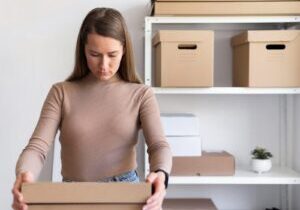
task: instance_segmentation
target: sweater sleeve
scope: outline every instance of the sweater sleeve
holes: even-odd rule
[[[140,116],[141,124],[145,138],[147,146],[148,146],[147,152],[149,155],[150,171],[152,172],[161,169],[169,173],[170,173],[172,165],[172,156],[170,147],[166,139],[163,131],[161,122],[160,117],[160,113],[158,104],[152,89],[148,87],[145,92],[142,98],[140,110]]]
[[[52,145],[56,135],[61,119],[63,96],[63,92],[61,86],[54,84],[48,94],[42,108],[38,122],[32,135],[27,145],[23,150],[18,159],[16,166],[16,176],[21,172],[30,171],[34,176],[35,181],[38,178],[47,156],[47,154]]]

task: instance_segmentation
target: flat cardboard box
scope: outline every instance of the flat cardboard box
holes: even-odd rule
[[[225,15],[261,15],[265,16],[272,15],[300,15],[300,1],[253,1],[245,2],[247,1],[240,2],[236,1],[220,2],[204,1],[202,2],[155,2],[153,7],[154,11],[152,14],[156,16],[186,16]]]
[[[153,2],[157,1],[155,2],[236,2],[234,1],[240,2],[259,1],[257,0],[152,0]],[[275,1],[273,0],[259,0],[263,2],[266,1]],[[293,0],[276,0],[279,1],[295,1]]]
[[[172,154],[174,156],[180,157],[183,156],[201,156],[202,154],[202,147],[201,140],[200,136],[166,136],[168,142],[171,148]]]
[[[216,206],[215,205],[212,200],[208,198],[190,199],[178,198],[180,199],[175,198],[177,199],[165,199],[163,203],[163,210],[217,210]]]
[[[168,136],[196,136],[200,135],[199,126],[199,122],[198,117],[193,114],[187,113],[161,113],[161,120],[164,130],[165,135]]]
[[[151,195],[151,184],[147,183],[102,183],[82,182],[60,183],[51,183],[42,182],[38,183],[32,183],[30,184],[26,183],[22,185],[22,191],[26,204],[27,202],[30,210],[68,210],[73,209],[77,210],[81,209],[90,210],[102,209],[109,210],[120,210],[124,209],[129,210],[140,210],[147,200]]]
[[[213,86],[213,62],[214,32],[206,30],[161,30],[153,37],[153,43],[155,50],[155,86],[162,87],[209,87]]]
[[[173,176],[231,176],[235,174],[235,160],[233,156],[226,151],[216,152],[212,152],[202,151],[202,156],[198,157],[173,157],[173,164],[171,174]]]
[[[233,54],[233,86],[244,87],[300,87],[300,61],[299,57],[300,53],[300,30],[261,30],[259,31],[248,31],[240,34],[232,38]]]

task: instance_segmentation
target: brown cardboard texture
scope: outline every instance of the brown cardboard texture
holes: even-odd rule
[[[261,30],[259,31],[248,31],[240,34],[232,38],[233,54],[233,86],[250,87],[300,87],[300,61],[299,57],[300,53],[300,30]]]
[[[259,0],[153,0],[152,0],[152,2],[156,1],[157,2],[170,2],[168,3],[173,2],[229,2],[227,1],[236,2],[234,1],[241,2],[257,1]],[[275,1],[273,0],[260,0],[260,1],[264,2],[265,1]],[[294,1],[292,0],[278,0],[281,1]]]
[[[22,185],[22,191],[25,201],[29,206],[29,210],[67,210],[74,209],[97,210],[95,209],[116,210],[122,209],[131,210],[140,210],[147,200],[151,195],[151,184],[147,183],[102,183],[82,182],[60,183],[41,183],[32,183],[30,184],[26,183]]]
[[[208,198],[190,199],[184,199],[178,198],[180,199],[165,199],[163,203],[163,210],[217,210],[216,206],[215,205],[212,200]]]
[[[173,176],[230,176],[234,175],[235,171],[235,160],[233,156],[226,151],[216,152],[211,152],[203,151],[202,156],[186,157],[173,157],[173,164],[171,174]]]
[[[155,86],[162,87],[209,87],[213,86],[213,73],[214,33],[213,31],[199,30],[161,30],[153,37],[153,44],[155,48]]]
[[[192,2],[154,2],[154,12],[151,12],[156,16],[168,16],[173,15],[182,16],[217,15],[261,15],[265,16],[270,15],[300,15],[300,1],[228,1],[224,2],[220,1],[219,2],[207,1],[194,1]]]

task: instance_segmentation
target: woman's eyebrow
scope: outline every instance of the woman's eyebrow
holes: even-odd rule
[[[112,54],[120,52],[117,50],[112,51],[108,52],[108,54]],[[89,49],[90,52],[94,53],[103,54],[99,52],[91,49]]]

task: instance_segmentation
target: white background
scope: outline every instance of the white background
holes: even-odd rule
[[[64,80],[71,72],[74,64],[74,57],[75,45],[80,25],[87,12],[96,7],[113,7],[121,11],[126,19],[133,41],[137,68],[142,78],[144,66],[143,47],[144,33],[143,28],[144,16],[150,12],[149,0],[118,0],[52,1],[46,0],[42,1],[0,0],[0,97],[0,145],[1,151],[0,164],[1,168],[0,181],[0,209],[9,209],[12,201],[11,189],[15,178],[14,171],[16,161],[20,153],[27,143],[37,122],[42,104],[51,85],[56,82]],[[257,144],[268,147],[275,155],[274,162],[278,163],[279,147],[279,129],[281,122],[278,116],[280,112],[279,96],[270,96],[259,95],[245,96],[217,95],[211,96],[158,96],[162,111],[187,112],[195,113],[199,117],[204,149],[225,149],[236,156],[238,164],[248,164],[250,150]],[[212,197],[220,209],[261,209],[280,205],[280,193],[279,186],[200,186],[171,187],[168,196],[181,197]],[[298,141],[299,131],[295,128],[295,146],[293,152],[293,166],[300,171],[300,164],[299,157],[300,145]],[[41,180],[50,180],[52,172],[51,153],[49,153],[49,162],[42,173]],[[227,86],[230,82],[228,75],[224,75],[219,71],[215,78],[218,84]],[[220,63],[215,65],[219,70],[222,66],[223,61],[230,58],[230,53],[222,53],[217,48],[217,53]],[[142,171],[143,153],[141,145],[139,151],[140,172]],[[221,40],[230,38],[225,34],[216,43],[225,43],[225,49],[229,49],[229,45]],[[300,125],[300,112],[295,112],[295,125]],[[295,205],[300,194],[298,186],[298,193],[293,193]],[[295,108],[300,104],[300,97],[295,97]]]

